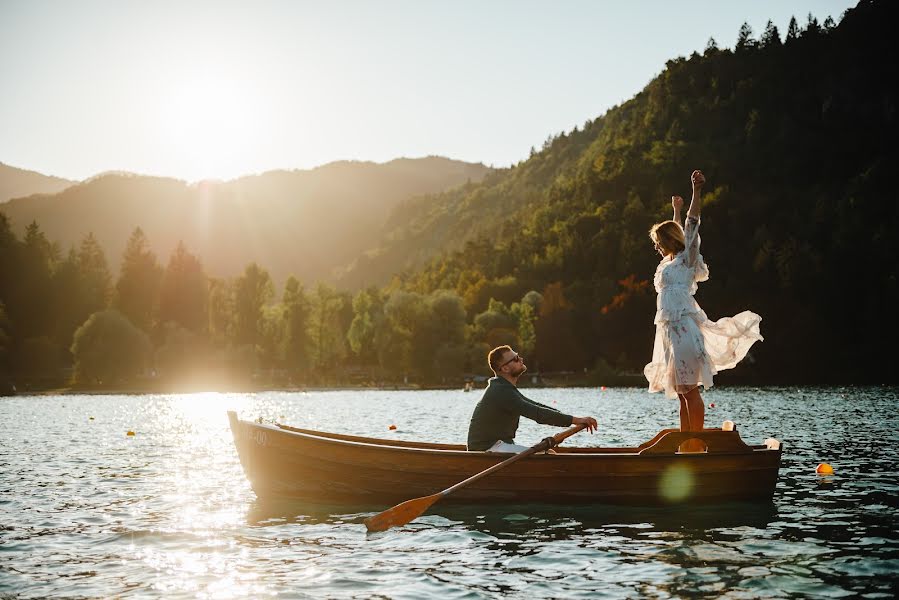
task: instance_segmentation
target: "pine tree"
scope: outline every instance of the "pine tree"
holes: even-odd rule
[[[735,48],[737,51],[744,50],[755,47],[757,44],[756,40],[752,37],[753,32],[751,26],[745,21],[741,26]]]
[[[778,29],[770,19],[766,25],[766,27],[761,40],[761,44],[763,48],[778,47],[782,45]]]
[[[339,292],[329,285],[319,282],[311,299],[310,330],[316,368],[321,372],[332,367],[345,356],[347,347],[346,330],[341,326],[340,317],[343,308],[344,298]]]
[[[235,335],[237,343],[256,346],[260,339],[263,308],[272,298],[274,294],[274,289],[271,278],[268,272],[255,263],[251,263],[245,269],[243,274],[235,280],[234,294],[235,324],[236,328]]]
[[[158,323],[162,324],[173,322],[194,333],[204,333],[207,328],[207,305],[209,293],[209,285],[200,260],[189,252],[183,242],[179,242],[162,277],[159,295]]]
[[[309,370],[309,349],[311,343],[308,330],[309,326],[311,306],[310,301],[301,284],[295,277],[291,276],[287,280],[282,300],[285,332],[285,358],[287,370],[294,372]]]
[[[789,23],[786,38],[786,42],[789,42],[798,39],[799,35],[799,30],[797,22],[795,16],[792,16]]]
[[[12,285],[7,295],[7,308],[12,321],[15,326],[16,336],[19,341],[32,337],[47,335],[50,327],[51,275],[58,261],[58,250],[47,239],[35,221],[27,226],[23,243],[13,248]]]
[[[114,306],[136,326],[144,331],[149,331],[156,311],[162,274],[162,269],[157,260],[156,256],[149,248],[149,243],[141,228],[137,226],[129,239],[123,255],[119,278],[116,284],[116,292]]]
[[[81,242],[78,252],[78,269],[80,278],[83,304],[82,308],[88,315],[108,307],[111,291],[111,277],[104,251],[91,231]]]
[[[816,17],[810,12],[809,12],[807,16],[807,23],[805,28],[803,31],[803,35],[818,35],[821,31],[820,26]]]

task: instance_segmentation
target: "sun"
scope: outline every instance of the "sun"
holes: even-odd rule
[[[216,73],[197,73],[169,89],[161,101],[160,124],[166,136],[166,144],[182,163],[186,172],[194,173],[196,179],[226,179],[241,174],[241,164],[263,134],[265,112],[258,101],[252,85]]]

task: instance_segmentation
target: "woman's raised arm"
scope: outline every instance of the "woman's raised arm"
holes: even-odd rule
[[[681,219],[681,212],[684,202],[682,197],[676,195],[671,197],[671,201],[673,209],[673,215],[672,220],[678,223],[682,224]]]
[[[701,211],[701,191],[706,179],[700,170],[694,170],[691,175],[692,191],[692,200],[687,214],[688,218],[699,218]]]

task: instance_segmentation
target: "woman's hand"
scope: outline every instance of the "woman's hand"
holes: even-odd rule
[[[705,182],[705,178],[700,170],[694,170],[691,175],[691,180],[692,186],[694,190],[701,189]]]
[[[684,199],[680,196],[676,195],[671,197],[671,203],[674,210],[676,214],[679,214],[684,204]]]

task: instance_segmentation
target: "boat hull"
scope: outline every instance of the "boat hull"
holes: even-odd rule
[[[444,501],[470,504],[532,502],[569,504],[584,503],[613,503],[650,504],[687,502],[770,501],[775,489],[782,451],[781,447],[745,446],[736,432],[707,431],[697,437],[709,440],[707,453],[679,454],[675,452],[679,433],[668,430],[638,448],[562,449],[556,454],[539,454],[519,461],[448,496]],[[257,496],[291,497],[318,503],[381,506],[435,493],[507,459],[509,455],[465,451],[462,446],[387,441],[338,435],[242,421],[229,412],[235,444],[244,469]]]

